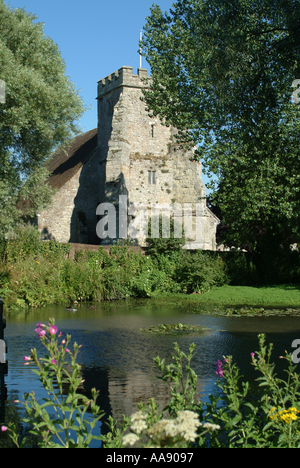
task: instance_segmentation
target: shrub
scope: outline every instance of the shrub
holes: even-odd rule
[[[58,260],[58,257],[63,258],[67,258],[69,254],[71,245],[69,244],[65,244],[53,241],[42,241],[44,242],[40,242],[40,249],[41,255],[50,260],[54,259]]]
[[[238,252],[223,252],[219,254],[226,266],[226,269],[229,281],[231,285],[242,286],[249,286],[258,284],[258,279],[256,269],[250,254],[246,252]]]
[[[163,225],[163,218],[160,214],[159,219],[151,217],[151,221],[148,228],[148,236],[147,241],[148,247],[147,251],[149,255],[156,256],[163,254],[164,255],[170,254],[177,251],[181,250],[185,243],[185,237],[183,233],[182,238],[175,238],[174,220],[172,217],[170,220],[170,232],[167,238],[164,238]],[[151,238],[151,222],[158,222],[159,234],[159,238]],[[168,217],[167,220],[168,223]]]
[[[10,273],[5,264],[1,265],[0,263],[0,297],[4,297],[10,292],[9,285],[10,283],[11,277]]]
[[[10,234],[6,244],[5,254],[7,262],[14,262],[21,259],[24,259],[31,255],[36,257],[40,252],[41,243],[40,240],[40,234],[37,228],[29,224],[27,225],[20,225],[14,232]]]
[[[188,293],[199,292],[203,293],[209,290],[213,286],[220,286],[226,283],[227,281],[225,266],[221,258],[208,255],[208,254],[199,250],[195,252],[186,251],[181,260],[181,264],[176,266],[174,278],[181,286],[181,290]]]

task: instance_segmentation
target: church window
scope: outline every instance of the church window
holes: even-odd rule
[[[151,137],[154,138],[155,134],[155,125],[153,124],[151,124],[150,129],[151,133]]]
[[[156,184],[156,172],[154,171],[148,171],[148,184],[152,184],[152,185]]]

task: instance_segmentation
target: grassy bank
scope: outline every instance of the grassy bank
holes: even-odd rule
[[[245,306],[271,308],[300,308],[300,285],[280,285],[264,287],[257,287],[237,286],[225,285],[221,287],[214,287],[209,291],[202,295],[197,294],[188,296],[180,295],[180,301],[188,301],[194,304],[202,304],[223,307],[241,307]]]
[[[100,246],[98,251],[78,251],[73,259],[68,258],[68,246],[52,242],[40,242],[38,233],[33,227],[26,227],[21,229],[16,238],[0,243],[0,297],[4,297],[6,310],[12,311],[30,307],[40,307],[53,304],[67,304],[96,301],[135,298],[154,298],[165,303],[191,304],[195,307],[235,307],[300,308],[300,288],[299,284],[257,287],[253,284],[256,274],[254,266],[243,254],[231,255],[220,255],[216,252],[186,251],[179,245],[170,241],[163,246],[154,244],[147,255],[133,252],[126,247],[112,246],[109,253]],[[293,258],[292,278],[300,278],[298,267],[298,252]]]
[[[249,316],[288,315],[300,315],[300,285],[280,285],[265,287],[258,287],[236,286],[225,285],[218,287],[214,287],[209,291],[201,295],[197,294],[185,295],[187,294],[160,294],[151,300],[151,303],[157,307],[166,307],[177,309],[181,309],[190,313],[204,314],[231,315]]]

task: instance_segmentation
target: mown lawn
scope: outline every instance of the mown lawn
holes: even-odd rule
[[[188,295],[180,294],[168,298],[168,302],[173,300],[179,303],[188,302],[195,305],[197,304],[210,305],[220,307],[236,307],[240,306],[272,308],[300,308],[300,285],[281,285],[262,287],[232,286],[227,285],[220,287],[214,287],[209,291],[203,294],[196,294]]]

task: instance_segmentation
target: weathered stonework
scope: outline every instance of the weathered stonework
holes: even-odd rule
[[[50,184],[58,189],[51,207],[38,215],[38,226],[42,233],[43,238],[66,242],[90,244],[98,244],[102,241],[96,236],[96,226],[99,219],[96,215],[97,206],[104,202],[113,204],[116,208],[117,218],[117,229],[116,238],[119,238],[118,207],[120,195],[127,195],[129,213],[127,224],[131,222],[134,217],[130,209],[131,203],[138,203],[150,208],[154,204],[173,206],[175,202],[184,208],[184,204],[190,204],[191,233],[185,225],[186,238],[191,238],[196,225],[196,209],[201,232],[196,244],[187,244],[188,248],[216,249],[216,228],[219,221],[206,206],[206,191],[202,179],[201,162],[190,161],[194,150],[184,151],[177,146],[174,138],[175,128],[163,126],[158,118],[149,117],[145,104],[142,100],[142,90],[147,84],[147,70],[138,68],[138,74],[134,76],[132,67],[123,67],[114,73],[98,82],[98,128],[75,139],[67,155],[62,151],[54,154],[48,167],[53,173],[49,180]],[[138,239],[140,245],[145,245],[145,237],[141,234]],[[109,243],[113,239],[104,239],[103,243]]]
[[[206,206],[206,191],[202,178],[201,162],[191,161],[193,150],[184,151],[177,146],[174,138],[175,128],[163,126],[158,118],[149,117],[145,104],[142,100],[142,90],[147,84],[147,70],[138,68],[138,74],[134,76],[132,67],[123,67],[111,75],[99,81],[98,86],[98,146],[100,159],[103,163],[103,181],[105,201],[118,207],[119,195],[127,195],[129,204],[134,203],[140,203],[146,205],[150,210],[152,204],[167,204],[171,206],[175,202],[181,205],[192,204],[192,225],[195,230],[195,222],[196,204],[198,204],[198,218],[201,217],[202,231],[201,237],[195,246],[189,243],[188,247],[216,250],[216,228],[219,221]],[[139,239],[140,244],[144,245],[145,239],[142,235]],[[192,238],[192,233],[185,230],[187,238]]]

